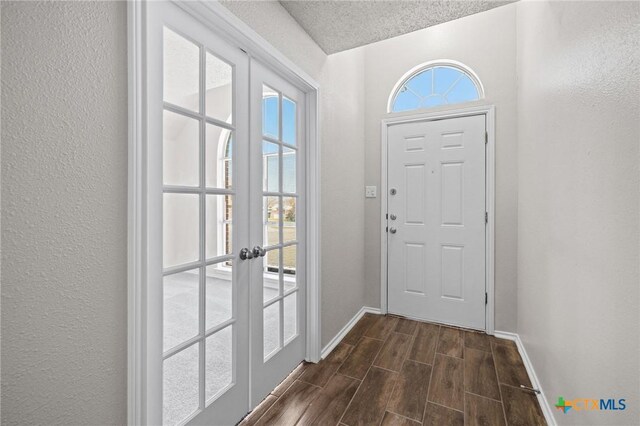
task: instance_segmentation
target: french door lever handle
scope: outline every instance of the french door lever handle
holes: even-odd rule
[[[253,248],[252,253],[254,257],[264,257],[266,253],[266,249],[265,251],[261,246],[257,245]]]
[[[247,248],[242,248],[240,251],[239,256],[241,260],[248,260],[253,258],[254,257],[254,253]]]

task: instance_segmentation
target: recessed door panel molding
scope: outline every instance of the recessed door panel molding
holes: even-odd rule
[[[441,296],[443,297],[464,300],[463,294],[464,290],[464,246],[441,245],[441,265],[440,269],[441,279]]]
[[[486,254],[485,235],[486,188],[485,149],[486,122],[484,113],[434,120],[411,120],[387,126],[387,185],[390,189],[386,195],[387,208],[385,214],[396,216],[399,220],[387,219],[385,227],[387,253],[387,308],[389,312],[407,316],[477,329],[485,329]],[[424,135],[424,150],[406,150],[407,138]]]
[[[421,243],[411,243],[409,242],[405,244],[404,261],[404,271],[405,291],[411,293],[416,293],[424,296],[425,290],[424,258],[426,258],[425,245]]]
[[[405,137],[405,151],[420,151],[424,150],[425,136],[423,135],[417,135],[415,136],[409,136]]]
[[[441,146],[443,149],[462,148],[464,147],[464,132],[460,131],[461,132],[457,132],[445,133],[441,134]]]
[[[424,164],[408,164],[404,166],[405,173],[403,191],[407,195],[403,195],[405,202],[404,216],[406,224],[410,224],[419,225],[424,224],[425,218],[425,200],[424,187],[423,183],[426,177]]]
[[[441,201],[441,205],[442,225],[463,225],[464,207],[464,162],[449,162],[445,163],[441,163],[441,187],[440,191]]]

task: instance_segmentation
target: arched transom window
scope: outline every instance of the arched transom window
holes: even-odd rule
[[[484,98],[484,92],[480,81],[473,71],[464,65],[454,61],[435,61],[418,66],[407,73],[396,85],[389,99],[388,112],[398,112],[429,108],[478,100]]]

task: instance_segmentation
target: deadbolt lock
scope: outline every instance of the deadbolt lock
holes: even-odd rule
[[[396,195],[397,191],[396,188],[391,188],[390,190],[390,194],[392,195]]]

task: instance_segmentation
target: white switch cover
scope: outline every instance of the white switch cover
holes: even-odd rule
[[[366,186],[365,189],[365,197],[368,198],[376,198],[377,187],[375,186]]]

